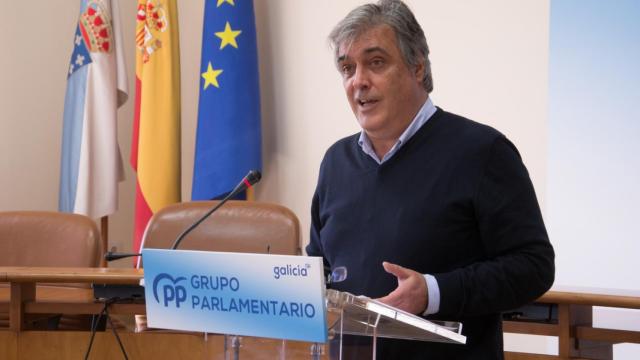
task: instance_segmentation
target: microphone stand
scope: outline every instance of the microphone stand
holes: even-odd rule
[[[256,183],[260,181],[262,176],[260,172],[256,170],[251,170],[230,193],[221,200],[218,204],[208,211],[200,218],[181,233],[176,239],[170,249],[173,250],[177,249],[180,244],[186,236],[189,233],[216,211],[229,200],[237,195],[241,192],[246,190]],[[103,256],[107,262],[124,258],[137,256],[141,256],[141,253],[118,253],[109,251]]]
[[[206,219],[214,212],[223,205],[229,200],[250,187],[261,179],[261,173],[256,170],[251,170],[234,189],[234,190],[222,199],[216,206],[211,209],[206,213],[199,219],[189,227],[182,232],[177,238],[171,248],[173,250],[177,249],[179,245],[188,233],[189,233]]]

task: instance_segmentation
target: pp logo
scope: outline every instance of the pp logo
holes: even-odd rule
[[[178,283],[187,279],[184,277],[178,277],[175,279],[170,275],[166,273],[161,273],[155,277],[153,284],[153,292],[155,299],[158,303],[162,303],[159,298],[158,291],[160,288],[162,295],[162,302],[165,307],[168,307],[171,302],[175,302],[176,307],[180,308],[181,303],[185,302],[187,298],[186,288]]]

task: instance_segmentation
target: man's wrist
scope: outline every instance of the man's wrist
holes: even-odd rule
[[[439,311],[440,301],[440,292],[439,287],[437,281],[435,277],[429,274],[424,274],[425,279],[427,287],[427,294],[428,298],[426,310],[421,314],[424,316],[428,315],[435,314]]]

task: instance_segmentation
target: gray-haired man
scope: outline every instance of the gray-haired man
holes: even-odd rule
[[[323,257],[329,266],[347,266],[350,278],[335,287],[342,290],[378,298],[391,305],[429,318],[461,321],[468,342],[465,346],[392,340],[381,341],[378,346],[379,357],[393,359],[503,359],[500,312],[517,307],[538,297],[551,286],[554,276],[554,252],[549,242],[531,181],[515,146],[498,131],[435,107],[429,96],[433,88],[427,43],[423,31],[408,7],[400,1],[383,0],[356,8],[335,27],[330,36],[349,103],[362,129],[361,133],[340,140],[328,150],[322,162],[317,188],[313,198],[311,240],[306,253]]]

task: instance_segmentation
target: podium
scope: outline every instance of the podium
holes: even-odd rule
[[[375,359],[378,338],[387,338],[419,341],[448,343],[464,345],[467,338],[461,334],[463,324],[456,322],[432,322],[372,299],[334,290],[328,288],[326,295],[328,317],[329,359],[346,359],[350,358],[347,354],[354,353],[350,346],[357,347],[358,358],[370,358]],[[360,342],[355,345],[351,345],[346,341],[347,336],[370,337],[370,341]]]
[[[309,345],[308,352],[298,344],[282,340],[266,347],[257,345],[255,339],[251,340],[239,336],[225,335],[224,358],[237,360],[263,358],[329,359],[333,360],[352,359],[376,359],[377,339],[382,338],[457,344],[464,346],[467,338],[461,334],[463,324],[456,322],[435,322],[427,320],[372,299],[334,290],[328,289],[326,293],[328,330],[328,343],[314,343]],[[360,338],[365,341],[351,341]]]
[[[464,344],[466,339],[461,333],[461,324],[452,322],[432,322],[372,299],[334,290],[326,290],[322,258],[316,257],[180,250],[144,249],[143,253],[145,264],[145,291],[147,320],[150,328],[221,334],[225,337],[225,359],[240,359],[262,355],[262,358],[291,358],[296,341],[312,344],[305,354],[296,353],[294,358],[331,359],[355,358],[344,354],[357,353],[357,358],[375,358],[379,338],[387,338]],[[277,344],[261,352],[249,345],[251,338],[276,339]]]

